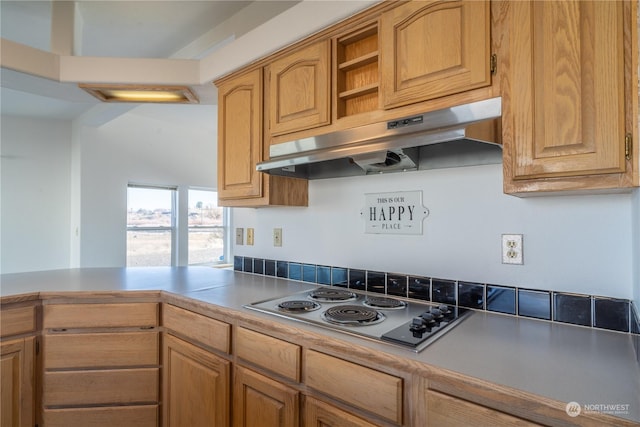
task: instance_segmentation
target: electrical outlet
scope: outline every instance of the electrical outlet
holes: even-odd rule
[[[247,228],[246,244],[249,245],[254,245],[254,228]]]
[[[236,245],[243,245],[244,235],[244,229],[242,228],[236,228]]]
[[[282,228],[274,228],[273,231],[273,245],[276,247],[281,247],[282,245]]]
[[[502,234],[502,264],[523,264],[523,234]]]

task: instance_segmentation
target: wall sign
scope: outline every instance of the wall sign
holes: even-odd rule
[[[418,235],[422,234],[422,227],[423,221],[429,214],[429,210],[422,205],[422,191],[398,191],[400,192],[374,193],[365,194],[365,206],[361,211],[361,215],[365,222],[365,233],[382,234],[411,234]]]

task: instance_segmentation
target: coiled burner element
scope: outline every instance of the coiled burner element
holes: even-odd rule
[[[318,309],[322,306],[314,301],[306,300],[291,300],[287,301],[284,301],[278,304],[278,309],[281,311],[293,313],[306,312],[313,311]]]
[[[383,309],[401,309],[406,307],[406,303],[403,301],[397,299],[385,297],[368,296],[363,303],[366,306],[374,308]]]
[[[362,306],[354,305],[341,305],[339,306],[332,307],[322,313],[322,317],[325,321],[336,324],[350,326],[362,326],[375,324],[383,321],[386,318],[383,314],[373,309]]]
[[[309,298],[316,301],[328,302],[347,301],[352,301],[357,299],[357,295],[354,293],[347,290],[341,289],[328,288],[324,289],[317,289],[313,291],[309,294]]]

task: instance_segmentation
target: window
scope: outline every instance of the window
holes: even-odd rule
[[[225,258],[225,246],[226,232],[227,228],[225,222],[224,209],[217,206],[217,192],[211,191],[190,189],[188,193],[188,265],[209,265],[223,262]]]
[[[176,199],[176,188],[141,186],[129,185],[127,195],[127,266],[167,266],[176,265],[174,246],[176,230],[176,217],[175,213]]]
[[[217,207],[217,192],[209,190],[129,184],[127,192],[127,234],[126,263],[128,267],[145,266],[215,265],[223,263],[231,256],[227,253],[229,246],[229,222],[228,208]]]

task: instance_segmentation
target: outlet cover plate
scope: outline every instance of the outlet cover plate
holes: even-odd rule
[[[502,234],[502,264],[512,264],[523,265],[523,234]]]
[[[282,245],[282,228],[274,228],[273,231],[273,243],[274,247],[281,247]]]

